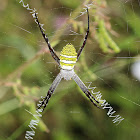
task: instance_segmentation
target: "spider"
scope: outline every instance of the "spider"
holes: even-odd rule
[[[96,104],[96,103],[100,104],[99,101],[96,100],[85,85],[74,71],[74,66],[76,62],[79,58],[82,52],[83,48],[84,48],[88,37],[89,31],[89,16],[88,7],[87,9],[88,23],[88,27],[86,33],[83,44],[82,45],[78,51],[77,54],[74,46],[70,43],[69,43],[64,47],[63,48],[60,54],[60,59],[57,55],[54,50],[51,46],[48,39],[47,34],[45,34],[41,25],[39,21],[36,12],[35,15],[36,23],[37,23],[39,27],[43,37],[45,40],[47,44],[52,57],[53,57],[56,62],[57,62],[61,69],[60,72],[55,79],[52,84],[48,91],[46,96],[38,107],[38,109],[42,107],[44,111],[53,93],[62,79],[63,77],[65,80],[69,80],[73,79],[76,83],[78,85],[88,98],[93,104],[95,106],[101,109],[102,109],[101,107]]]

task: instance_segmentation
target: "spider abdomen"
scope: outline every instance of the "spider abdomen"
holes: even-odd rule
[[[68,44],[64,47],[63,48],[60,55],[60,65],[62,69],[68,70],[72,70],[73,69],[75,64],[77,60],[77,54],[75,49],[73,45],[72,44]]]

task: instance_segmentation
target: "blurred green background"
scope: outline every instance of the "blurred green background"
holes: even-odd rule
[[[93,106],[78,87],[74,81],[66,81],[62,80],[49,102],[37,127],[34,140],[91,140],[138,140],[140,136],[140,82],[131,74],[131,65],[140,58],[140,4],[138,0],[89,0],[29,0],[25,0],[24,3],[29,3],[31,8],[37,9],[40,22],[44,23],[44,27],[52,45],[56,51],[58,55],[64,46],[69,42],[73,44],[77,50],[81,46],[87,27],[87,15],[78,16],[84,11],[85,5],[90,4],[89,15],[90,13],[90,34],[85,48],[80,58],[75,67],[75,71],[88,87],[88,82],[92,82],[92,85],[97,87],[95,91],[101,91],[103,98],[107,100],[118,114],[125,118],[119,125],[112,124],[112,118],[107,117],[107,110],[100,110]],[[20,140],[24,139],[26,131],[31,129],[28,126],[33,116],[24,110],[27,109],[34,114],[36,106],[41,96],[45,96],[50,86],[60,69],[52,58],[38,28],[31,15],[19,2],[21,0],[0,0],[0,76],[0,140]]]

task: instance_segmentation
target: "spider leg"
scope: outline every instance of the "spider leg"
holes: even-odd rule
[[[72,78],[77,84],[93,104],[94,106],[96,106],[97,108],[103,109],[97,105],[94,101],[96,101],[99,104],[100,104],[99,101],[96,100],[92,95],[88,89],[78,76],[77,74],[74,74],[74,76]],[[93,100],[95,100],[93,101]]]
[[[38,105],[38,109],[42,107],[43,105],[43,111],[45,109],[48,103],[50,98],[51,98],[51,96],[57,87],[63,77],[62,77],[61,73],[59,73],[53,82],[51,86],[48,91],[46,96],[41,103],[39,107]]]
[[[79,50],[78,49],[77,56],[77,60],[78,60],[80,56],[82,51],[85,46],[88,36],[89,32],[89,16],[88,7],[87,9],[88,21],[88,26],[87,30],[83,44]]]
[[[45,33],[44,33],[40,23],[38,19],[37,15],[35,12],[36,23],[37,23],[39,27],[43,37],[45,40],[47,44],[49,49],[52,56],[58,64],[60,64],[60,60],[58,56],[56,54],[54,50],[51,46],[49,42],[49,40],[46,33],[46,36]]]

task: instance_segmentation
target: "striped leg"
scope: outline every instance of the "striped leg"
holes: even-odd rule
[[[78,60],[80,56],[82,51],[85,46],[88,36],[89,32],[89,16],[88,7],[87,9],[88,21],[88,26],[87,30],[83,44],[79,50],[78,51],[77,56],[77,60]]]
[[[96,101],[99,104],[99,101],[96,100],[92,95],[83,82],[81,81],[81,79],[77,76],[77,74],[74,74],[74,76],[72,78],[77,84],[93,104],[95,106],[98,108],[103,109],[97,105],[94,101]],[[94,101],[93,101],[94,100]]]
[[[36,23],[37,23],[39,27],[43,37],[45,40],[47,44],[49,49],[52,56],[58,64],[60,64],[60,60],[58,56],[56,54],[54,50],[51,46],[48,39],[47,34],[45,36],[45,33],[44,33],[40,23],[38,19],[37,15],[35,12]]]
[[[38,109],[42,107],[43,105],[43,111],[45,109],[48,103],[50,98],[51,98],[51,96],[57,87],[60,82],[62,78],[62,77],[61,73],[59,73],[53,82],[45,98],[41,103],[41,104],[38,108]]]

